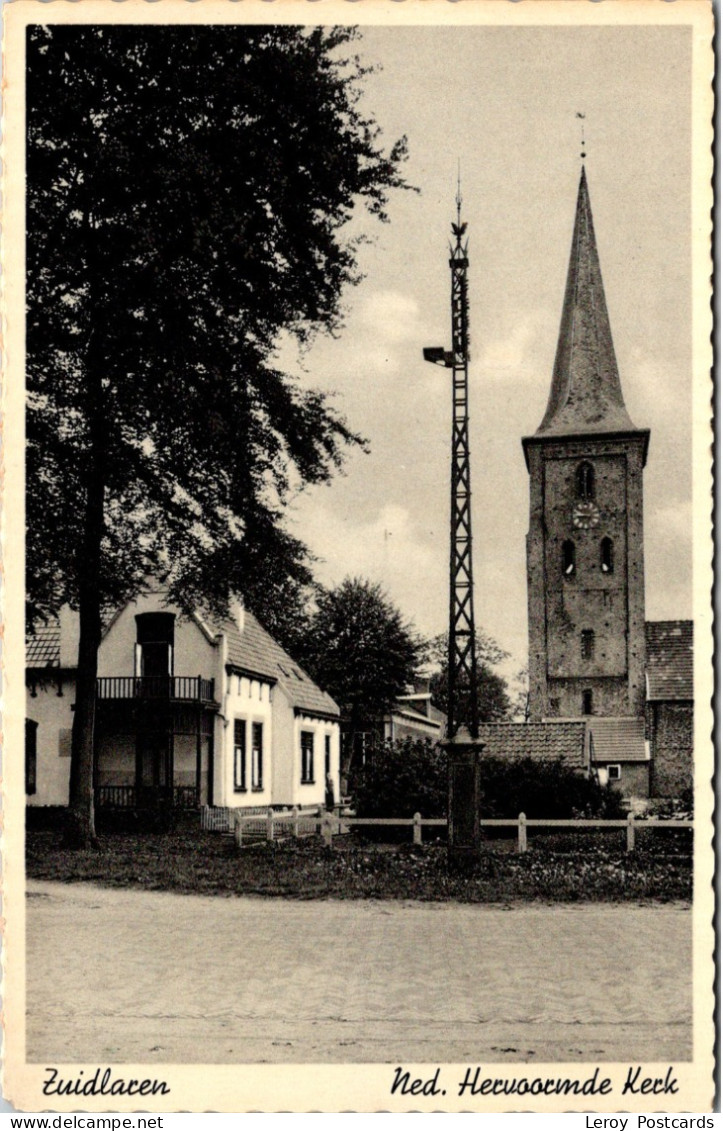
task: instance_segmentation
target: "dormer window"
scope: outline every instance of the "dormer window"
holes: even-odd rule
[[[586,501],[592,501],[595,497],[595,486],[594,469],[592,464],[586,461],[579,465],[576,472],[576,487],[578,500]]]
[[[575,543],[570,540],[565,540],[562,546],[562,571],[564,576],[569,577],[575,574],[576,560]]]
[[[602,573],[608,574],[613,572],[614,565],[613,554],[613,541],[608,537],[604,537],[600,544],[600,568]]]

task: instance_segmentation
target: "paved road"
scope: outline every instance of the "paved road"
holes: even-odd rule
[[[573,906],[525,905],[503,906],[351,901],[292,901],[255,898],[218,898],[34,882],[28,883],[28,1060],[38,1062],[372,1062],[681,1061],[691,1057],[691,912],[685,906],[590,905]]]

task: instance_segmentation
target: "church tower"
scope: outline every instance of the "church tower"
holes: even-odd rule
[[[650,431],[634,427],[624,404],[605,300],[584,166],[580,178],[572,245],[558,343],[547,410],[536,433],[522,441],[530,479],[530,522],[527,546],[529,626],[530,719],[598,717],[643,717],[645,708],[645,638],[643,528],[643,474]]]

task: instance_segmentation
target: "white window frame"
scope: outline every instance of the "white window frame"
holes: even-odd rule
[[[263,792],[263,722],[258,720],[251,723],[251,789],[255,792]]]
[[[241,793],[247,792],[247,767],[246,763],[247,741],[247,723],[245,718],[234,718],[233,753],[234,793]],[[243,742],[237,745],[237,726],[242,726]]]
[[[314,745],[315,732],[312,730],[301,730],[300,735],[301,769],[301,784],[314,784]],[[305,744],[305,739],[310,739],[309,744]]]
[[[620,781],[622,776],[620,763],[607,764],[608,781]]]

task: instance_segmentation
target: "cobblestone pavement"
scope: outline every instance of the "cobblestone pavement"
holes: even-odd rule
[[[684,905],[468,905],[453,903],[318,901],[192,896],[29,881],[27,931],[28,1061],[241,1063],[250,1062],[452,1062],[675,1061],[691,1057],[691,912]]]

